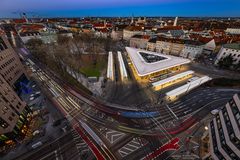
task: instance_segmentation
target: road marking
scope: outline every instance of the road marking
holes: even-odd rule
[[[118,151],[122,157],[123,157],[135,151],[141,147],[143,146],[138,141],[135,137],[134,139],[120,149]]]

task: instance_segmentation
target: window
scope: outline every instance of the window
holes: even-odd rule
[[[7,118],[11,121],[14,119],[11,117]]]
[[[0,126],[5,129],[6,128],[9,126],[5,120],[0,117]]]

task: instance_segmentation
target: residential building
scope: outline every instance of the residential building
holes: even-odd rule
[[[227,44],[223,45],[218,54],[215,61],[215,65],[217,65],[220,60],[228,56],[231,56],[233,59],[233,64],[238,64],[240,61],[240,43],[230,43],[232,44]]]
[[[168,38],[162,37],[158,37],[157,41],[156,42],[156,52],[167,54],[170,54],[176,56],[180,56],[180,54],[182,51],[184,47],[184,41],[179,39]]]
[[[121,25],[115,25],[111,33],[111,38],[114,40],[122,40],[123,38],[123,29],[127,27],[128,26],[123,24]]]
[[[184,42],[184,47],[180,54],[181,57],[187,58],[191,60],[193,60],[198,56],[202,54],[204,48],[204,44],[200,42],[196,41],[186,40]]]
[[[134,35],[139,34],[143,34],[143,30],[144,28],[140,26],[129,26],[125,28],[124,27],[123,34],[123,39],[126,40],[130,40],[130,38]]]
[[[0,113],[1,111],[0,118],[0,146],[10,143],[22,136],[25,132],[27,120],[27,116],[30,111],[25,102],[22,101],[17,95],[21,93],[22,84],[28,81],[25,75],[23,67],[17,55],[11,46],[7,39],[6,35],[3,32],[0,36],[0,104],[1,108]]]
[[[215,116],[215,117],[210,123],[208,126],[209,134],[209,140],[210,144],[209,155],[205,156],[204,159],[206,159],[210,157],[215,160],[220,160],[224,159],[229,160],[235,160],[240,159],[240,102],[239,95],[235,93],[232,100],[227,103]]]
[[[24,79],[25,75],[26,75],[23,67],[17,55],[11,46],[5,34],[1,34],[0,37],[0,73],[4,78],[7,82],[11,86],[16,90],[17,90],[19,85],[19,81],[22,79]]]
[[[240,35],[240,28],[227,28],[225,32],[228,34],[235,34]]]
[[[148,35],[141,35],[137,34],[139,35],[135,35],[130,38],[130,47],[136,48],[145,49],[147,48],[147,44],[150,38],[150,36]]]
[[[157,37],[155,37],[151,38],[147,43],[147,45],[146,49],[150,51],[155,52],[156,50],[156,45]]]

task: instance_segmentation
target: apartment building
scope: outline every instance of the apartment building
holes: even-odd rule
[[[130,47],[136,48],[145,49],[147,48],[147,44],[150,38],[150,36],[148,35],[135,35],[131,37],[130,40]]]
[[[230,44],[227,44],[223,45],[218,54],[215,61],[215,65],[217,65],[221,59],[226,58],[224,57],[231,56],[233,59],[233,64],[238,64],[240,61],[240,43],[234,43]]]
[[[235,93],[232,100],[227,103],[216,115],[214,119],[212,120],[208,126],[209,130],[210,148],[210,152],[208,156],[206,156],[206,159],[210,157],[215,160],[220,160],[224,159],[231,160],[235,160],[240,159],[240,102],[239,95]]]
[[[124,27],[123,34],[123,39],[126,40],[130,40],[131,37],[137,34],[143,34],[143,30],[144,28],[140,26],[129,26],[125,28]]]
[[[184,41],[179,39],[168,38],[162,37],[158,37],[157,41],[156,42],[156,52],[167,54],[175,55],[176,56],[180,56],[180,54],[184,47]]]
[[[191,60],[193,60],[198,56],[202,54],[203,50],[205,45],[202,43],[197,41],[187,40],[184,43],[184,47],[180,54],[181,57],[187,58]]]
[[[18,93],[21,93],[21,83],[28,82],[24,72],[24,69],[17,55],[11,46],[5,34],[1,31],[0,38],[0,107],[0,146],[8,143],[15,140],[24,133],[26,126],[27,120],[27,116],[30,111],[25,102],[24,102],[19,98]]]

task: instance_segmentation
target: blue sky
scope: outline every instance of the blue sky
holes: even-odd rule
[[[133,14],[136,16],[211,16],[240,17],[240,0],[0,0],[0,17],[17,17],[18,15],[12,12],[25,12],[29,15],[37,15],[45,17],[60,17],[62,16],[67,17],[90,16],[130,16]]]

